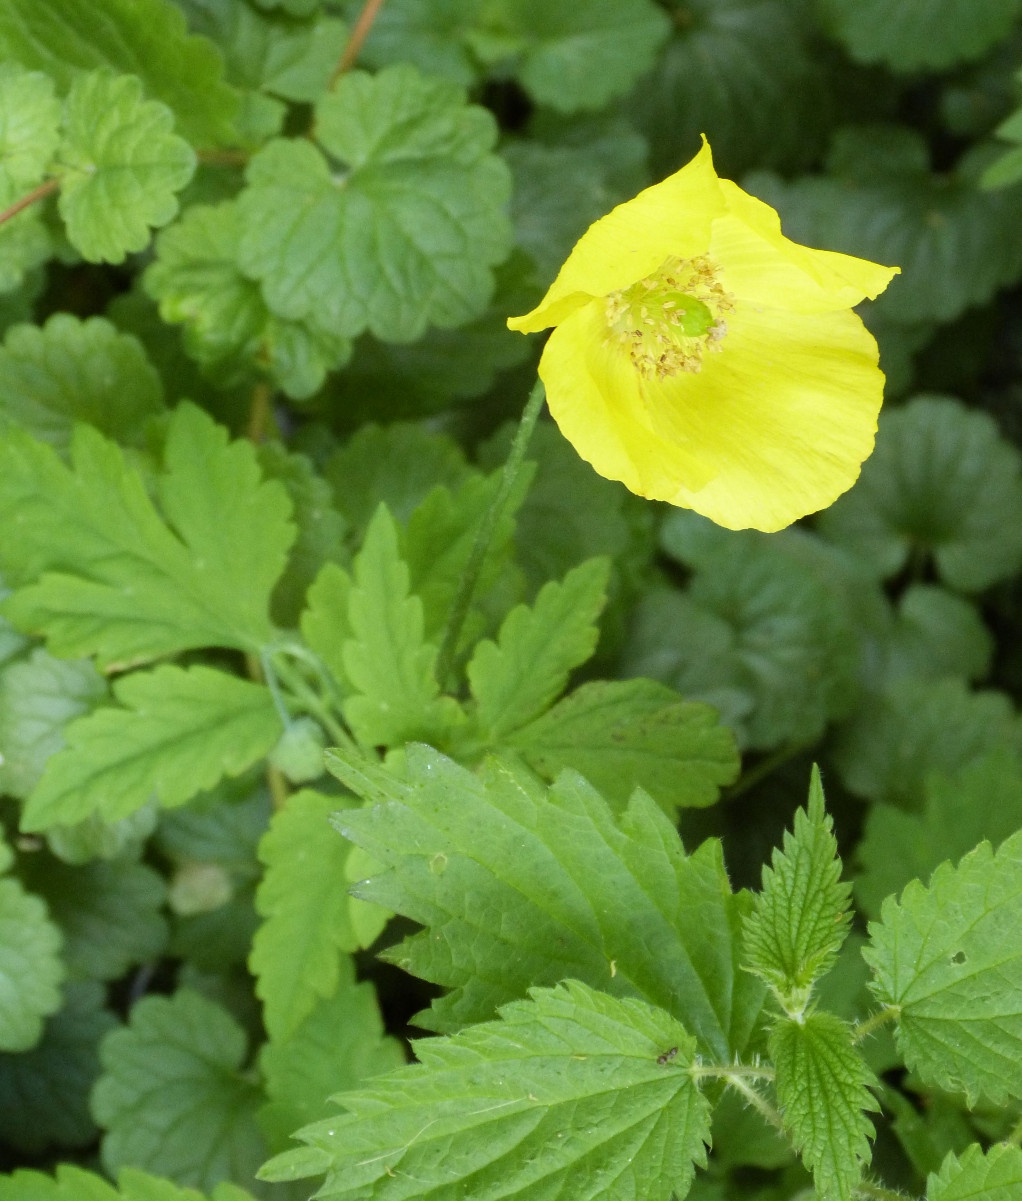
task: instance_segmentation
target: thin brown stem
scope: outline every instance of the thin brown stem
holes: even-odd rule
[[[254,443],[258,444],[264,440],[271,415],[272,390],[270,384],[260,379],[254,386],[251,401],[247,434],[248,439]]]
[[[329,87],[333,87],[339,77],[354,65],[361,51],[362,46],[383,3],[383,0],[367,0],[350,34],[339,61],[332,75]]]
[[[0,225],[8,221],[34,203],[57,191],[60,185],[59,179],[51,178],[38,186],[5,209],[0,214]]]

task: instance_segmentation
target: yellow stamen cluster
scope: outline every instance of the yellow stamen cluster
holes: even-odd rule
[[[653,273],[627,288],[610,293],[605,300],[608,342],[624,346],[639,374],[648,379],[664,379],[684,372],[700,372],[704,351],[718,349],[727,331],[725,315],[734,309],[733,299],[719,281],[719,270],[707,256],[690,259],[669,258]]]

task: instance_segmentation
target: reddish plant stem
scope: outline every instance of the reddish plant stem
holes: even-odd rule
[[[0,226],[34,203],[58,190],[61,182],[56,178],[51,178],[38,186],[5,209],[0,214]]]
[[[353,66],[382,4],[384,0],[366,0],[363,8],[350,35],[340,59],[330,81],[331,90],[339,77]]]

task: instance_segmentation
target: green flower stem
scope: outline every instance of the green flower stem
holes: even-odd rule
[[[690,1070],[694,1080],[710,1077],[724,1080],[727,1086],[735,1089],[764,1119],[767,1123],[779,1131],[784,1132],[783,1122],[779,1112],[756,1089],[750,1081],[773,1080],[775,1074],[773,1068],[756,1065],[735,1064],[698,1064]]]
[[[527,401],[504,466],[500,487],[481,521],[448,616],[436,663],[436,679],[443,689],[453,664],[463,626],[468,613],[481,570],[497,524],[520,472],[532,434],[545,400],[545,391],[542,383],[537,381]]]
[[[333,714],[330,707],[316,692],[282,654],[271,651],[264,656],[264,669],[267,682],[273,693],[275,685],[269,681],[279,681],[302,709],[316,719],[337,745],[354,750],[356,745],[348,732]]]

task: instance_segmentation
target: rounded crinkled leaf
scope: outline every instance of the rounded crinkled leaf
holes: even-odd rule
[[[47,915],[46,907],[41,899],[25,891],[18,880],[6,878],[0,880],[0,1051],[20,1052],[29,1050],[38,1042],[43,1030],[43,1019],[59,1010],[62,1000],[59,986],[65,974],[60,955],[62,940],[59,930]]]
[[[45,74],[28,70],[14,62],[0,63],[0,178],[15,189],[28,189],[38,184],[49,164],[59,139],[60,106],[52,80]]]

